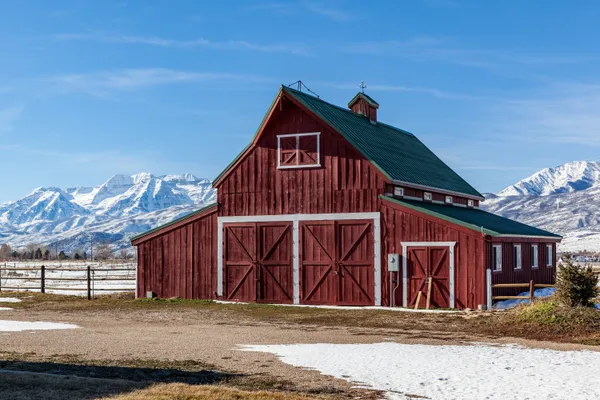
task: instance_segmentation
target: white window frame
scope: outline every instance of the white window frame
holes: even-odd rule
[[[474,207],[474,201],[475,200],[469,199],[467,201],[467,206],[470,207]]]
[[[430,192],[424,192],[424,196],[423,197],[425,201],[432,201],[432,193]]]
[[[500,244],[495,244],[497,245],[493,245],[493,249],[492,253],[493,257],[492,264],[492,271],[495,272],[501,272],[502,270],[502,245]]]
[[[394,187],[394,196],[403,197],[404,197],[404,188],[400,187]]]
[[[539,267],[539,246],[536,244],[532,244],[531,247],[531,268],[534,269],[538,269]]]
[[[519,271],[523,269],[522,266],[522,248],[521,244],[514,244],[513,247],[513,269]],[[515,250],[517,250],[518,248],[518,252],[516,254],[516,258],[515,255]]]
[[[277,135],[277,149],[278,153],[277,168],[280,169],[293,169],[310,168],[321,167],[320,152],[320,136],[321,132],[310,132],[308,133],[287,134]],[[299,152],[300,142],[300,137],[305,137],[308,136],[316,136],[317,150],[317,163],[313,164],[297,165],[289,165],[281,166],[281,139],[295,137],[296,139],[296,151]],[[300,161],[299,154],[295,155],[298,163]]]
[[[553,249],[551,244],[547,244],[546,247],[546,267],[552,267],[553,265],[553,258],[554,254]]]
[[[445,203],[450,204],[454,203],[453,202],[453,197],[451,196],[446,196],[445,199]]]

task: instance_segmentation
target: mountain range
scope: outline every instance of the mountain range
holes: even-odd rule
[[[79,187],[63,189],[55,187],[39,187],[20,200],[0,204],[0,243],[7,243],[14,247],[34,243],[54,245],[67,252],[88,248],[90,241],[94,243],[109,243],[116,249],[129,247],[131,237],[182,216],[216,200],[216,193],[209,180],[199,178],[190,174],[155,176],[149,173],[141,173],[134,175],[115,175],[101,185],[92,187]]]
[[[486,200],[481,207],[491,212],[528,224],[563,235],[563,241],[559,247],[560,251],[600,251],[600,162],[576,161],[552,168],[546,168],[504,189],[496,194],[485,194]]]
[[[12,246],[21,246],[34,243],[45,245],[56,245],[67,252],[88,248],[90,243],[110,243],[115,250],[129,247],[131,237],[189,213],[216,200],[216,192],[208,179],[202,179],[190,174],[155,176],[147,172],[134,175],[115,175],[99,186],[61,189],[56,187],[39,187],[20,200],[0,204],[0,243],[8,243]],[[563,251],[600,251],[600,162],[576,161],[552,168],[546,168],[504,189],[496,194],[485,194],[486,199],[480,207],[492,212],[528,224],[563,235],[564,239],[559,249]]]

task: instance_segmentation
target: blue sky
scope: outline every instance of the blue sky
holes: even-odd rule
[[[63,187],[99,184],[114,174],[146,171],[160,174],[189,172],[213,179],[249,141],[281,84],[288,84],[300,79],[323,99],[343,106],[357,91],[361,79],[367,83],[367,92],[380,103],[379,119],[412,132],[480,191],[496,191],[542,168],[574,160],[600,158],[600,42],[600,5],[593,1],[482,1],[444,0],[364,1],[339,0],[257,1],[185,1],[4,0],[0,2],[0,164],[4,179],[0,202],[17,199],[39,186]]]

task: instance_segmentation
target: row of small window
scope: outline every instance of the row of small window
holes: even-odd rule
[[[394,190],[394,195],[399,197],[403,197],[404,195],[404,188],[400,187],[395,187]],[[431,201],[433,200],[431,192],[424,192],[423,196],[423,200],[427,201]],[[445,196],[445,202],[448,204],[453,204],[454,201],[453,196]],[[474,200],[468,199],[467,202],[467,206],[470,207],[474,207]]]
[[[497,272],[502,270],[502,245],[493,245],[493,271]],[[513,247],[513,270],[522,270],[522,248],[521,244],[515,244]],[[536,243],[531,246],[531,268],[539,268],[539,247]],[[553,267],[553,249],[552,245],[546,245],[546,267]]]

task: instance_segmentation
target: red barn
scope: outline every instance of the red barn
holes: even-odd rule
[[[213,182],[218,194],[217,203],[134,238],[131,242],[138,247],[137,293],[140,297],[151,291],[159,297],[210,298],[237,301],[302,304],[373,305],[413,305],[419,292],[429,292],[432,306],[444,308],[473,308],[487,303],[486,269],[492,269],[494,282],[553,282],[555,270],[555,248],[560,236],[479,210],[483,196],[430,151],[415,135],[378,121],[378,103],[364,93],[358,93],[344,109],[303,92],[281,87],[251,142]],[[397,279],[391,283],[388,271],[388,254],[399,254],[401,261]]]

